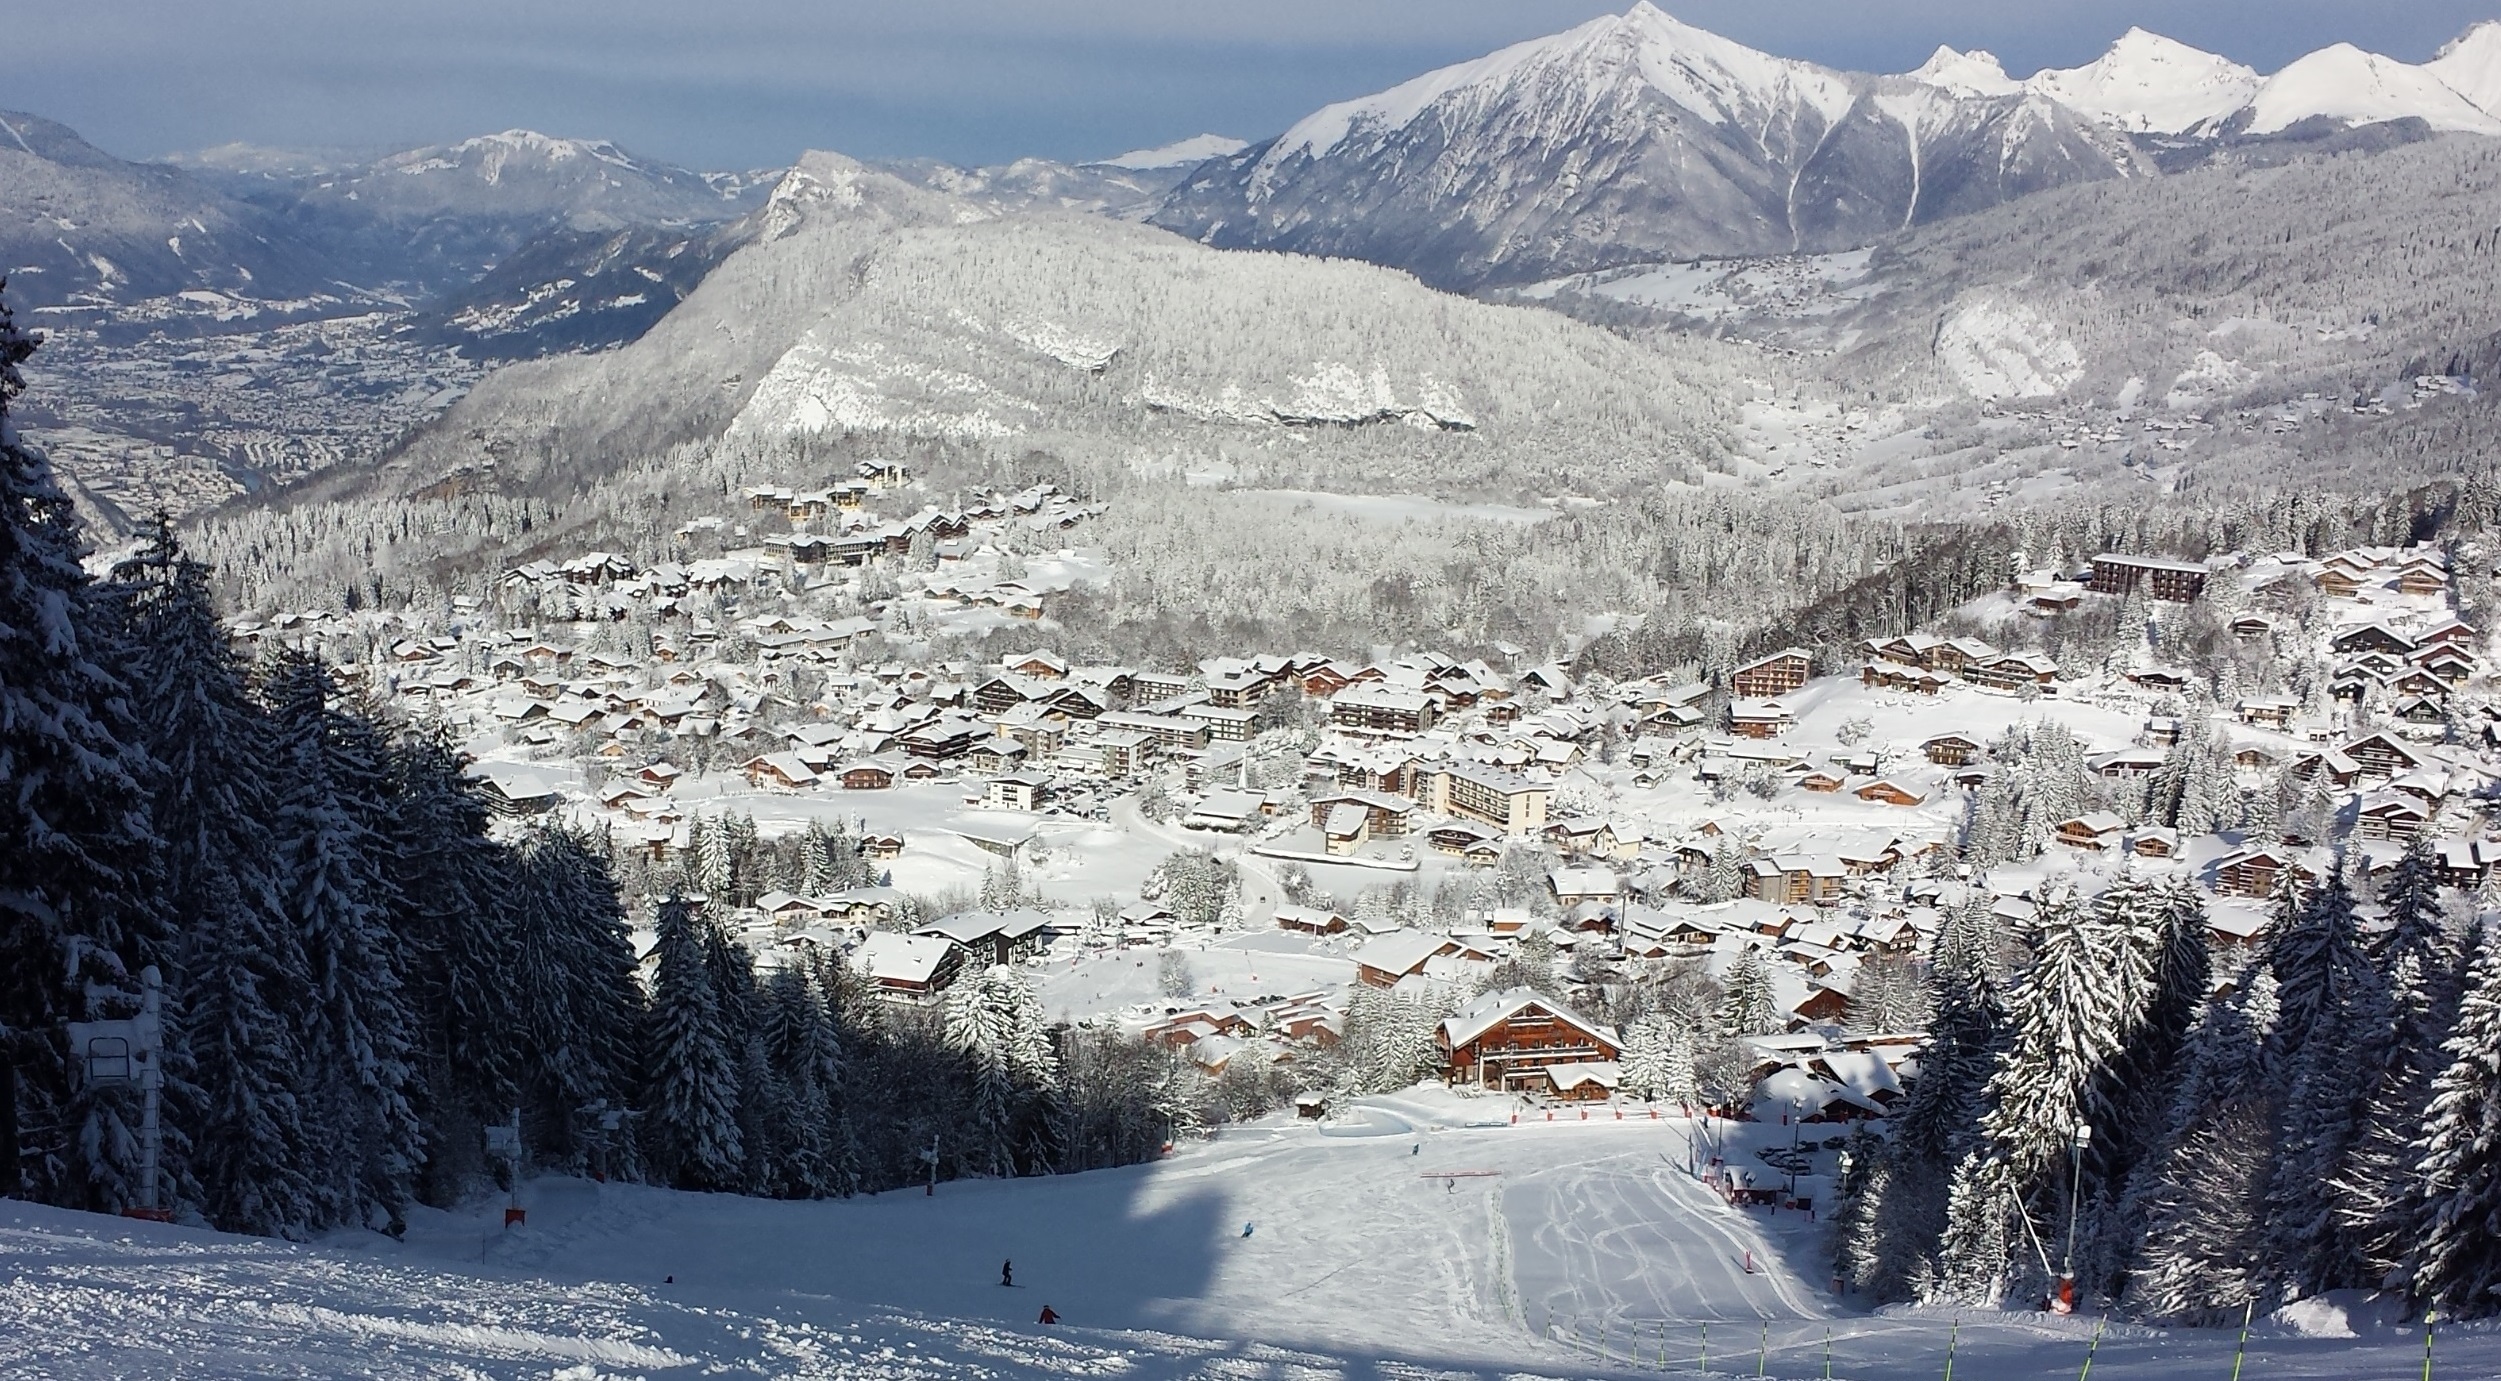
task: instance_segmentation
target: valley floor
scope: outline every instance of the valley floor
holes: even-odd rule
[[[1939,1375],[1950,1338],[1966,1381],[2063,1376],[2084,1365],[2094,1323],[2032,1314],[1870,1313],[1827,1293],[1821,1232],[1804,1214],[1732,1209],[1685,1171],[1693,1125],[1677,1119],[1510,1120],[1509,1104],[1425,1092],[1371,1101],[1338,1124],[1272,1121],[1184,1147],[1158,1165],[1044,1180],[957,1183],[842,1202],[790,1204],[551,1178],[523,1186],[528,1225],[504,1232],[499,1206],[417,1215],[405,1244],[361,1233],[313,1249],[9,1204],[0,1211],[0,1377],[236,1376],[657,1377],[1092,1377],[1307,1381],[1702,1373],[1748,1375],[1906,1379]],[[2351,1311],[2312,1309],[2296,1320],[2259,1323],[2246,1378],[2414,1378],[2422,1373],[2420,1332],[2359,1324]],[[2234,1336],[2110,1326],[2092,1370],[2112,1379],[2230,1376]],[[2443,1329],[2437,1376],[2501,1375],[2501,1332]],[[1734,1166],[1789,1134],[1774,1125],[1704,1130]],[[1016,1262],[1016,1289],[997,1284],[1002,1258]],[[1054,1329],[1032,1322],[1046,1303],[1064,1320]]]

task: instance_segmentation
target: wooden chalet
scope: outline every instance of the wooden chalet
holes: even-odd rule
[[[2430,823],[2434,811],[2422,800],[2409,792],[2388,790],[2373,793],[2363,799],[2356,809],[2354,833],[2362,839],[2411,841],[2421,836]]]
[[[817,785],[819,777],[796,753],[776,753],[755,757],[741,767],[752,786],[799,790]]]
[[[1839,903],[1849,870],[1837,857],[1818,855],[1779,855],[1749,860],[1744,866],[1744,885],[1747,897],[1780,905],[1804,904],[1829,905]]]
[[[1288,906],[1279,908],[1274,915],[1275,923],[1279,929],[1314,935],[1335,935],[1346,931],[1348,923],[1344,916],[1322,908]]]
[[[1730,691],[1733,697],[1747,699],[1771,699],[1802,687],[1812,674],[1812,656],[1806,649],[1791,647],[1735,668],[1730,677]]]
[[[1732,734],[1749,739],[1766,740],[1782,736],[1795,724],[1794,715],[1787,707],[1776,701],[1732,701],[1728,710],[1729,727]]]
[[[1946,733],[1930,738],[1921,745],[1923,753],[1931,763],[1944,766],[1966,766],[1976,761],[1982,751],[1982,745],[1971,737],[1953,733]]]
[[[1358,980],[1372,987],[1391,988],[1407,977],[1423,975],[1433,959],[1448,958],[1474,962],[1491,962],[1494,956],[1442,934],[1399,929],[1379,936],[1354,953]]]
[[[1924,795],[1890,779],[1880,779],[1856,789],[1853,793],[1859,800],[1899,807],[1915,807],[1925,803]]]
[[[2331,639],[2331,649],[2338,654],[2377,652],[2402,657],[2416,650],[2413,640],[2377,622],[2346,629]]]
[[[882,790],[892,788],[896,779],[896,771],[886,764],[870,761],[849,764],[840,769],[839,779],[844,790]]]
[[[2240,850],[2217,861],[2214,890],[2220,895],[2261,900],[2272,898],[2287,868],[2303,885],[2316,881],[2316,874],[2304,865],[2288,850],[2270,847]]]
[[[1872,688],[1901,691],[1933,696],[1941,692],[1950,679],[1929,668],[1907,666],[1887,661],[1874,661],[1863,665],[1860,675],[1862,684]]]
[[[1976,684],[2003,690],[2019,690],[2028,686],[2048,692],[2054,691],[2060,672],[2055,660],[2041,653],[2011,653],[1968,664],[1963,671],[1964,678]]]
[[[2400,741],[2384,733],[2375,732],[2345,745],[2341,752],[2357,764],[2363,776],[2394,777],[2422,765],[2420,755]]]
[[[2065,821],[2058,825],[2056,832],[2057,842],[2068,847],[2091,852],[2104,852],[2116,842],[2124,823],[2117,814],[2100,810]]]
[[[1555,1091],[1548,1068],[1619,1060],[1621,1045],[1613,1029],[1584,1018],[1560,1002],[1524,987],[1485,994],[1440,1025],[1437,1031],[1446,1082],[1507,1091]]]

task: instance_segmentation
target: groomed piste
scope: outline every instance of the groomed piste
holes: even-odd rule
[[[1670,1375],[1870,1378],[1941,1377],[1950,1345],[1963,1381],[2079,1375],[2164,1380],[2232,1375],[2236,1331],[2169,1331],[2029,1312],[1863,1311],[1819,1279],[1821,1228],[1807,1213],[1733,1207],[1695,1174],[1717,1149],[1733,1167],[1788,1136],[1775,1124],[1697,1126],[1677,1116],[1466,1126],[1479,1107],[1422,1093],[1367,1101],[1342,1129],[1279,1118],[1182,1147],[1154,1166],[1054,1178],[960,1183],[839,1202],[784,1203],[550,1178],[521,1186],[528,1222],[505,1230],[501,1201],[463,1214],[419,1213],[404,1243],[367,1233],[301,1246],[15,1204],[0,1209],[0,1377],[252,1376],[1025,1378],[1274,1378],[1278,1381]],[[2252,1326],[2244,1378],[2420,1378],[2424,1360],[2421,1324],[2340,1298]],[[2501,1340],[2487,1329],[2438,1330],[2433,1374],[2459,1378],[2501,1375]],[[1000,1259],[1015,1260],[1017,1289],[996,1284]],[[1047,1304],[1063,1322],[1033,1322]]]

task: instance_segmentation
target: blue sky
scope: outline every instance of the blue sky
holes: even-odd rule
[[[516,126],[611,139],[640,152],[702,167],[772,167],[813,146],[874,158],[926,155],[961,162],[1100,157],[1209,130],[1254,139],[1277,132],[1306,110],[1630,4],[1630,0],[921,0],[450,0],[0,0],[0,103],[66,122],[111,151],[136,158],[235,140],[277,145],[401,147]],[[2086,62],[2133,23],[2271,71],[2306,50],[2341,40],[2418,62],[2476,20],[2501,16],[2500,0],[1674,0],[1670,13],[1767,50],[1862,70],[1907,70],[1939,43],[1995,50],[2013,73]]]

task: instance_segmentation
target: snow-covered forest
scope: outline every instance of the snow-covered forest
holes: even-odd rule
[[[2431,852],[2419,845],[2379,882],[2366,933],[2355,893],[2342,878],[2281,897],[2265,946],[2253,956],[2211,952],[2196,891],[2128,876],[2097,896],[2064,898],[2015,931],[1976,909],[1957,915],[1937,938],[1924,972],[1934,1013],[1916,1087],[1882,1143],[1862,1146],[1843,1179],[1836,1271],[1877,1299],[1972,1302],[2045,1297],[2070,1266],[2080,1289],[2162,1323],[2217,1324],[2325,1291],[2395,1289],[2457,1317],[2489,1315],[2501,1274],[2487,1227],[2501,1180],[2493,1138],[2495,1060],[2501,1058],[2501,943],[2443,898]]]

